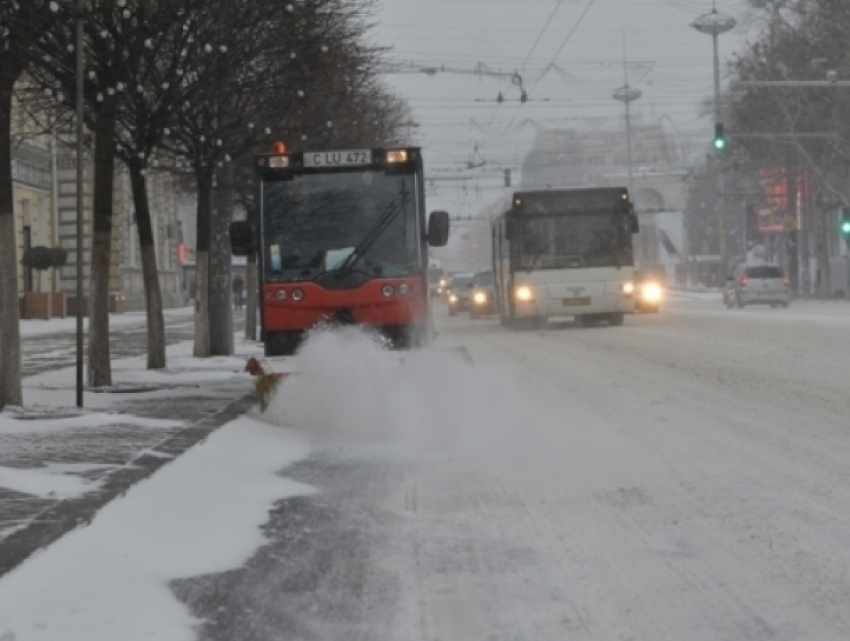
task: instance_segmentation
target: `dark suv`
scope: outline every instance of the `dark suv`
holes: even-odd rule
[[[733,275],[727,282],[724,292],[724,302],[727,307],[736,306],[740,308],[750,304],[769,304],[773,307],[788,307],[791,299],[790,283],[784,272],[778,265],[753,265],[741,264],[736,269]]]
[[[476,319],[483,315],[493,314],[496,310],[495,303],[494,275],[492,269],[474,274],[473,285],[470,295],[468,306],[471,318]]]
[[[448,296],[447,303],[449,316],[454,316],[460,311],[464,311],[468,310],[469,297],[472,289],[474,276],[470,273],[460,273],[454,275],[450,281],[448,287]]]

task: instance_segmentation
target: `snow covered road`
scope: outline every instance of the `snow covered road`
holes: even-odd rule
[[[430,638],[486,638],[500,632],[510,639],[850,639],[850,578],[848,572],[850,526],[850,400],[847,393],[849,323],[842,307],[809,305],[809,309],[728,311],[716,304],[682,302],[659,316],[630,316],[626,328],[577,329],[568,324],[544,332],[520,334],[485,325],[475,328],[453,324],[478,364],[510,371],[525,398],[534,399],[521,438],[511,442],[511,453],[497,470],[475,481],[444,478],[417,485],[421,519],[444,522],[447,504],[460,523],[470,523],[471,549],[490,551],[491,570],[437,572],[441,589],[451,582],[464,605],[445,609],[430,607],[424,621],[454,632]],[[445,565],[462,569],[462,557]]]
[[[220,577],[214,590],[194,580],[185,600],[213,619],[202,638],[227,639],[240,630],[268,638],[283,631],[287,639],[532,640],[844,640],[850,638],[850,470],[850,400],[847,393],[850,306],[833,303],[796,304],[787,310],[757,309],[727,310],[713,300],[676,300],[662,314],[630,316],[623,328],[577,328],[568,318],[542,331],[517,332],[500,327],[497,321],[438,316],[440,350],[385,360],[362,346],[309,345],[302,359],[303,377],[276,400],[272,415],[284,424],[294,424],[313,441],[314,456],[292,472],[296,480],[318,487],[318,494],[279,506],[270,531],[272,541],[240,575],[247,588],[239,598],[226,597]],[[224,617],[236,601],[252,612],[274,612],[274,622],[253,616]],[[472,368],[445,348],[465,345],[476,363]]]
[[[850,376],[850,304],[799,302],[786,309],[727,310],[713,298],[672,301],[661,314],[628,316],[624,327],[577,328],[568,318],[541,331],[518,332],[502,328],[495,319],[449,318],[438,309],[439,343],[431,350],[390,354],[361,336],[318,335],[293,361],[300,375],[289,378],[266,413],[238,420],[106,509],[88,528],[70,535],[7,579],[3,595],[29,601],[21,586],[32,589],[40,612],[66,612],[52,624],[46,614],[25,635],[18,624],[15,641],[108,638],[123,621],[147,620],[161,638],[218,641],[238,639],[437,641],[785,640],[844,641],[850,638],[850,402],[846,387]],[[116,558],[139,559],[139,550],[124,549],[121,515],[145,514],[154,503],[172,515],[174,546],[154,518],[135,538],[160,541],[151,559],[132,563],[157,568],[153,583],[169,576],[165,598],[177,599],[196,620],[172,608],[151,612],[149,604],[126,602],[124,615],[112,609],[100,637],[87,632],[101,624],[97,602],[72,607],[39,588],[38,576],[52,575],[94,541],[108,540]],[[182,495],[214,523],[215,558],[182,559],[193,530],[173,498]],[[72,619],[89,621],[86,635],[64,634]],[[271,470],[281,470],[299,491],[283,492]],[[112,579],[129,591],[140,579],[132,575]],[[472,354],[473,366],[451,348],[462,345]],[[258,538],[263,504],[272,509]],[[122,639],[143,638],[128,625]],[[252,506],[249,520],[241,516],[240,506]]]

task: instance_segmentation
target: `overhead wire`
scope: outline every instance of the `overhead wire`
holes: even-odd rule
[[[591,8],[594,4],[596,0],[590,0],[573,26],[564,39],[561,45],[549,62],[546,66],[548,68],[556,59],[581,24]],[[508,126],[503,134],[496,143],[497,146],[503,141],[505,136],[516,118],[520,110],[524,105],[521,103],[515,111]],[[542,77],[533,85],[532,89],[537,85]]]
[[[532,55],[551,24],[554,17],[564,0],[558,0],[552,11],[549,15],[538,35],[524,59],[519,68],[522,72],[525,70],[525,66]],[[502,101],[498,101],[492,112],[488,122],[488,125],[493,122],[502,104]],[[501,98],[501,91],[499,95]]]
[[[555,15],[562,4],[563,0],[558,0],[557,4],[556,4],[538,35],[534,43],[520,66],[520,70],[524,70],[526,64],[550,25]]]

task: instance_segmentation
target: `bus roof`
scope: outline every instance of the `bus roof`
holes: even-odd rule
[[[518,190],[513,193],[514,199],[518,196],[523,197],[544,196],[542,197],[558,195],[573,194],[578,198],[590,195],[618,195],[625,194],[628,198],[628,189],[625,187],[583,187],[581,188],[553,188],[526,190]]]
[[[545,215],[549,213],[566,214],[593,213],[627,212],[631,205],[627,187],[592,187],[590,188],[574,188],[519,190],[514,192],[504,211],[493,223],[509,215]],[[530,210],[526,205],[532,205]]]

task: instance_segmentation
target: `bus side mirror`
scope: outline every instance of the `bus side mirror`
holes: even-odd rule
[[[254,250],[253,236],[251,227],[248,221],[241,220],[232,222],[229,228],[229,236],[232,254],[235,256],[249,256]]]
[[[427,234],[428,244],[433,247],[442,247],[446,245],[448,241],[450,224],[449,215],[447,211],[433,211],[429,216]]]
[[[638,218],[636,214],[629,214],[629,222],[630,230],[632,234],[638,233],[640,231]]]
[[[516,240],[516,222],[513,220],[507,220],[505,227],[505,236],[507,240],[512,241]]]

